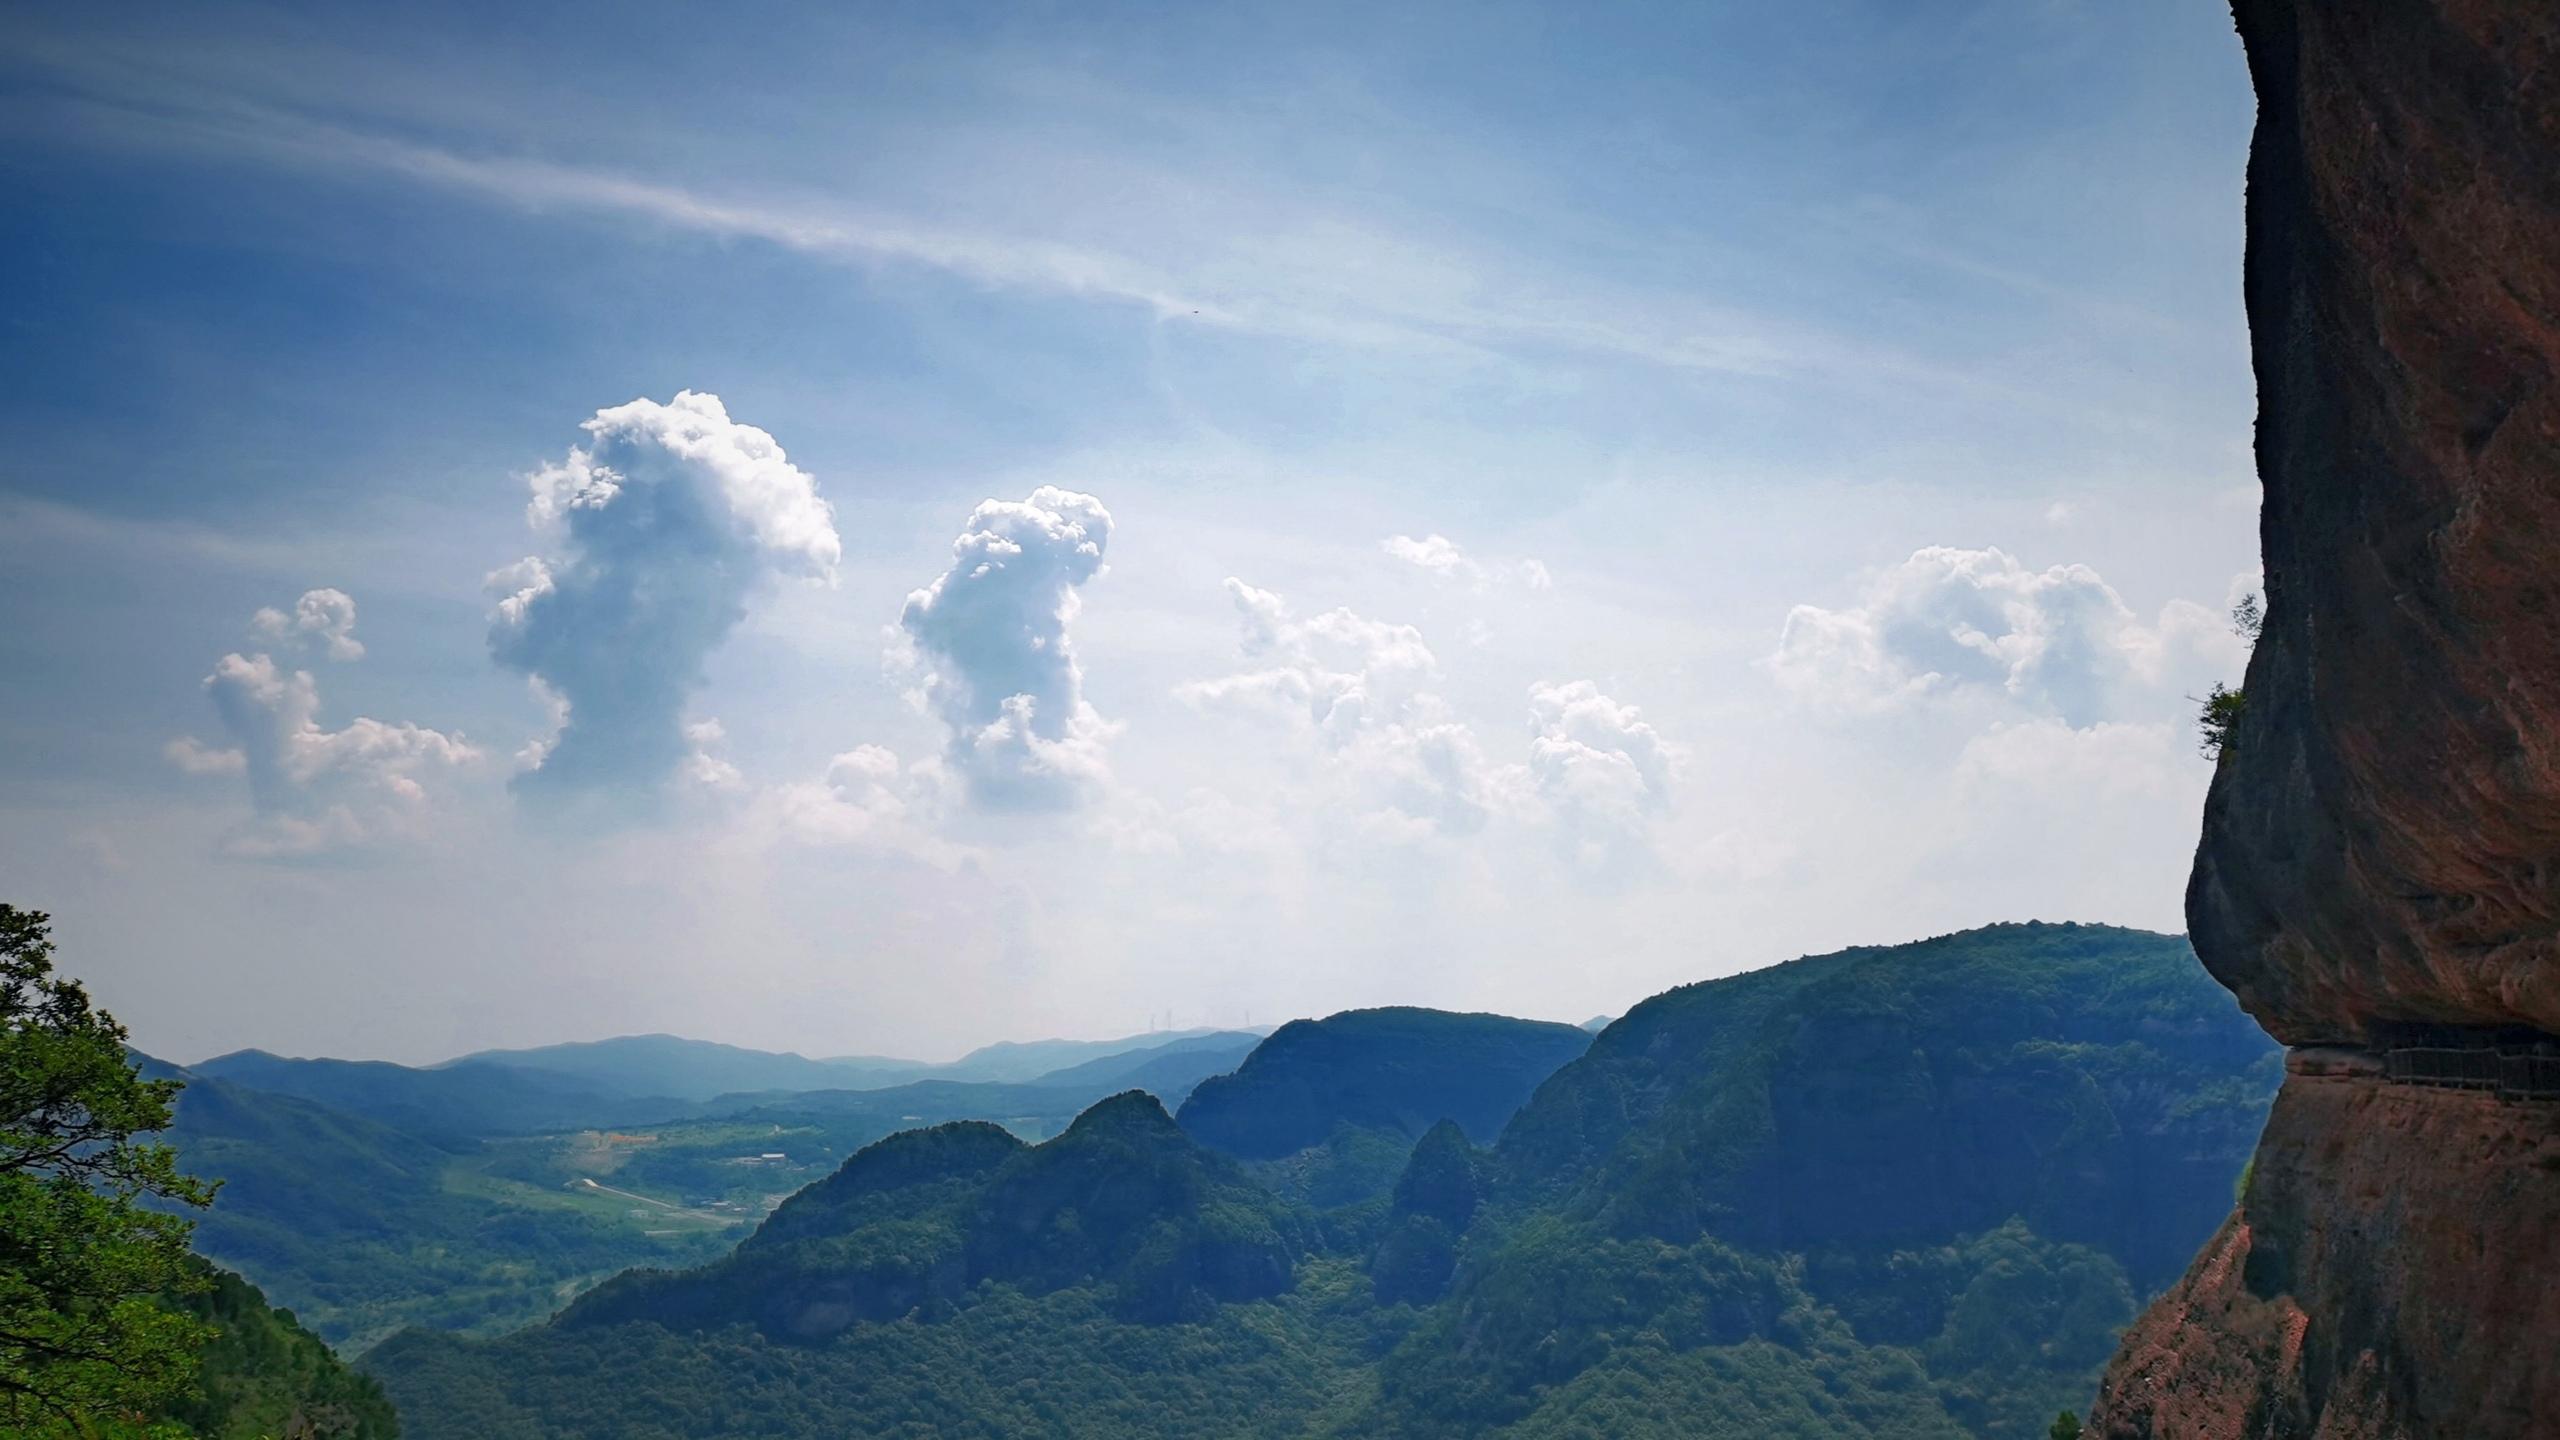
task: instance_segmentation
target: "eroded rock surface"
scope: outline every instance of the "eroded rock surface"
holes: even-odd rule
[[[2535,1436],[2553,1433],[2560,1404],[2560,1296],[2560,1106],[2515,1104],[2457,1091],[2386,1084],[2367,1074],[2295,1070],[2277,1099],[2242,1205],[2186,1275],[2127,1335],[2106,1379],[2091,1428],[2102,1436],[2221,1440]]]
[[[2246,683],[2247,707],[2210,795],[2187,911],[2199,956],[2273,1034],[2297,1047],[2238,1210],[2180,1283],[2131,1330],[2107,1376],[2090,1429],[2123,1440],[2426,1440],[2560,1434],[2560,1103],[2393,1083],[2374,1054],[2432,1026],[2435,1045],[2560,1034],[2560,364],[2560,5],[2550,0],[2236,0],[2261,110],[2249,170],[2247,294],[2259,395],[2269,616]]]
[[[2560,7],[2547,0],[2238,0],[2235,9],[2261,105],[2249,169],[2247,290],[2258,390],[2268,622],[2246,681],[2247,709],[2212,792],[2187,909],[2199,955],[2280,1040],[2293,1044],[2362,1040],[2376,1021],[2519,1024],[2560,1033],[2560,388]]]

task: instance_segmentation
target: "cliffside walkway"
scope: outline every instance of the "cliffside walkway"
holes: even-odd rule
[[[2384,1078],[2391,1083],[2480,1091],[2507,1100],[2560,1101],[2560,1038],[2535,1032],[2436,1026],[2404,1026],[2387,1035],[2380,1049]]]

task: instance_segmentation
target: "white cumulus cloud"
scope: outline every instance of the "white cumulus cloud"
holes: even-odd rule
[[[1404,535],[1393,536],[1381,543],[1388,555],[1444,578],[1475,577],[1479,569],[1454,542],[1436,533],[1420,539]]]
[[[277,643],[302,642],[318,645],[331,660],[352,661],[363,658],[366,648],[352,636],[357,617],[353,598],[331,587],[307,591],[298,599],[291,614],[272,607],[260,608],[252,618],[251,631],[261,638]]]
[[[744,789],[745,781],[740,771],[720,753],[726,739],[725,728],[716,717],[684,726],[684,735],[691,748],[681,769],[682,776],[695,787],[714,792],[733,793]]]
[[[1840,609],[1798,604],[1787,617],[1778,648],[1764,663],[1782,686],[1809,704],[1852,711],[1888,708],[1922,696],[1991,693],[2082,727],[2106,717],[2127,685],[2161,683],[2202,655],[2216,657],[2230,645],[2219,618],[2188,602],[2172,602],[2154,624],[2145,625],[2096,571],[2077,563],[2032,570],[2001,550],[1929,547],[1871,577],[1858,604]]]
[[[932,822],[944,805],[949,779],[936,759],[905,765],[892,750],[867,743],[833,757],[818,779],[777,786],[769,797],[779,832],[800,844],[912,856],[944,869],[954,869],[971,858],[974,852],[938,837]]]
[[[1438,660],[1414,626],[1369,620],[1343,607],[1301,621],[1281,596],[1230,577],[1224,583],[1241,623],[1241,653],[1248,667],[1232,675],[1186,684],[1180,693],[1194,701],[1262,708],[1302,718],[1313,730],[1342,743],[1373,721],[1395,723],[1408,719],[1423,702],[1423,686],[1437,674]]]
[[[1434,532],[1421,538],[1400,534],[1381,542],[1382,551],[1391,557],[1422,570],[1444,581],[1464,581],[1480,586],[1498,582],[1518,584],[1528,589],[1543,591],[1553,588],[1553,574],[1537,559],[1481,561],[1468,555],[1454,540]]]
[[[493,573],[492,657],[534,678],[562,710],[558,733],[524,752],[532,765],[518,780],[528,790],[653,785],[681,772],[704,778],[703,747],[687,730],[683,712],[711,653],[739,622],[758,587],[777,574],[831,583],[842,551],[829,504],[767,431],[731,420],[719,397],[686,390],[664,405],[646,398],[599,411],[582,425],[590,440],[530,477],[529,523],[558,542],[554,554],[527,558]]]
[[[1427,686],[1438,672],[1437,658],[1414,626],[1371,620],[1343,607],[1298,619],[1282,597],[1231,577],[1224,583],[1241,621],[1242,671],[1185,685],[1177,693],[1198,705],[1246,709],[1279,718],[1313,741],[1371,833],[1409,838],[1474,832],[1512,805],[1520,787],[1517,768],[1493,765],[1474,735]]]
[[[393,839],[407,831],[430,797],[421,776],[475,761],[480,753],[458,736],[409,723],[357,717],[335,731],[319,724],[320,698],[311,672],[280,667],[270,654],[224,655],[203,683],[230,744],[218,747],[184,736],[165,750],[171,762],[192,775],[241,774],[247,779],[255,819],[226,844],[233,853],[255,858],[299,856]]]
[[[977,507],[953,546],[953,563],[929,585],[910,594],[899,622],[924,705],[948,730],[947,761],[976,805],[993,810],[1066,809],[1081,803],[1108,778],[1107,744],[1113,729],[1084,698],[1082,672],[1068,633],[1081,604],[1079,589],[1102,571],[1113,519],[1094,496],[1044,486],[1020,502],[988,500]]]
[[[2048,797],[2109,798],[2162,795],[2182,800],[2201,788],[2204,772],[2169,722],[2104,722],[2078,729],[2054,719],[2042,718],[1991,727],[1968,742],[1955,767],[1958,780],[1968,788],[2004,787]]]
[[[1620,703],[1588,681],[1533,685],[1530,692],[1532,728],[1529,768],[1536,790],[1576,858],[1589,867],[1608,866],[1647,846],[1649,823],[1666,808],[1681,756],[1633,706]]]
[[[1177,694],[1195,704],[1271,716],[1295,731],[1316,759],[1320,790],[1310,801],[1327,814],[1347,815],[1356,831],[1373,838],[1407,841],[1473,835],[1499,825],[1518,833],[1547,830],[1585,872],[1624,871],[1649,858],[1655,820],[1665,812],[1682,757],[1638,712],[1587,681],[1540,683],[1529,689],[1529,736],[1525,758],[1499,757],[1432,687],[1440,676],[1439,660],[1416,627],[1371,619],[1342,607],[1300,619],[1281,596],[1230,577],[1225,585],[1241,621],[1243,669],[1179,687]]]

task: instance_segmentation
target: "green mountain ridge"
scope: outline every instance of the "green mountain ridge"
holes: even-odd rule
[[[600,1095],[617,1098],[665,1098],[702,1102],[736,1092],[856,1088],[868,1083],[895,1083],[927,1068],[919,1062],[881,1057],[849,1057],[818,1061],[792,1052],[772,1052],[660,1033],[525,1048],[480,1051],[422,1068],[432,1071],[484,1066],[548,1074],[589,1087]]]
[[[2182,939],[2098,926],[2002,925],[1897,947],[1856,949],[1668,992],[1634,1008],[1522,1108],[1491,1155],[1492,1187],[1442,1309],[1381,1367],[1381,1433],[1415,1436],[1550,1432],[1572,1407],[1556,1397],[1585,1382],[1606,1389],[1656,1339],[1680,1353],[1778,1343],[1818,1366],[1841,1345],[1920,1358],[1950,1422],[1973,1435],[2033,1435],[2058,1407],[2080,1404],[2138,1296],[2162,1286],[2217,1223],[2281,1074],[2281,1053],[2197,966]]]
[[[1374,1071],[1356,1046],[1330,1082],[1304,1039],[1277,1032],[1227,1082],[1195,1091],[1178,1126],[1147,1096],[1112,1097],[1039,1146],[981,1125],[892,1136],[793,1198],[727,1259],[694,1271],[614,1281],[553,1324],[489,1342],[409,1332],[368,1356],[418,1435],[943,1435],[1602,1436],[2038,1436],[2055,1409],[2084,1402],[2097,1365],[2171,1246],[2192,1247],[2218,1218],[2274,1081],[2278,1055],[2174,938],[2101,927],[2028,924],[1828,956],[1674,991],[1638,1006],[1542,1082],[1487,1149],[1453,1115],[1414,1125],[1424,1097],[1373,1086],[1447,1054]],[[1309,1155],[1387,1145],[1386,1178],[1328,1205],[1290,1175]],[[1274,1104],[1260,1129],[1234,1083],[1255,1072]],[[1316,1135],[1285,1159],[1229,1160],[1213,1140],[1269,1152]],[[2130,1198],[2103,1193],[2139,1165],[2154,1169]]]
[[[1199,1030],[1155,1033],[1103,1041],[998,1042],[945,1064],[871,1059],[818,1060],[666,1035],[629,1036],[521,1050],[485,1051],[424,1067],[374,1061],[279,1056],[256,1048],[231,1052],[185,1068],[188,1072],[326,1105],[435,1140],[465,1146],[480,1139],[602,1128],[640,1128],[667,1121],[707,1119],[775,1104],[787,1096],[831,1092],[889,1092],[921,1085],[1060,1085],[1098,1096],[1127,1085],[1164,1086],[1178,1104],[1192,1085],[1241,1061],[1260,1038],[1251,1032]]]
[[[392,1440],[400,1433],[396,1415],[378,1382],[345,1366],[320,1338],[303,1328],[290,1311],[272,1307],[259,1289],[239,1276],[199,1260],[204,1290],[168,1302],[174,1309],[213,1326],[215,1335],[202,1351],[195,1389],[160,1418],[203,1440]]]
[[[522,1133],[523,1107],[487,1115],[479,1098],[492,1067],[421,1070],[389,1065],[233,1056],[223,1068],[330,1096],[351,1083],[356,1099],[398,1117],[424,1116],[427,1132],[311,1099],[138,1057],[149,1074],[186,1079],[171,1137],[189,1167],[227,1181],[221,1202],[199,1220],[197,1247],[276,1294],[330,1342],[359,1351],[404,1324],[488,1334],[543,1320],[587,1287],[627,1269],[690,1264],[717,1258],[769,1200],[828,1174],[843,1157],[896,1130],[963,1119],[1001,1121],[1036,1139],[1058,1132],[1098,1098],[1135,1086],[1177,1104],[1199,1077],[1240,1060],[1234,1032],[1213,1032],[1092,1059],[1025,1084],[935,1080],[877,1089],[730,1095],[717,1102],[601,1103],[635,1132],[624,1145],[592,1132],[618,1126],[575,1111],[568,1131]],[[451,1104],[419,1105],[420,1094],[460,1096]],[[557,1088],[539,1092],[539,1104],[573,1092]]]
[[[1569,1212],[1671,1239],[1707,1230],[1767,1249],[1804,1250],[1978,1231],[2022,1212],[2048,1232],[2127,1254],[2146,1287],[2167,1283],[2226,1208],[2231,1153],[2246,1154],[2281,1071],[2281,1053],[2218,987],[2198,984],[2184,939],[2109,927],[2031,924],[1993,926],[1896,947],[1863,947],[1669,992],[1639,1005],[1525,1105],[1497,1147],[1497,1173],[1509,1196],[1561,1199]],[[1980,1129],[1959,1122],[1994,1107],[2005,1123]]]
[[[476,1061],[422,1069],[388,1062],[284,1057],[253,1049],[233,1052],[187,1067],[191,1073],[318,1103],[432,1138],[463,1141],[499,1134],[528,1134],[585,1127],[641,1124],[687,1112],[689,1103],[672,1096],[636,1096],[606,1092],[580,1080],[539,1070]]]
[[[1490,1142],[1541,1081],[1588,1048],[1594,1036],[1576,1026],[1502,1016],[1393,1007],[1342,1012],[1320,1020],[1295,1020],[1273,1032],[1232,1074],[1201,1082],[1181,1107],[1180,1124],[1205,1144],[1244,1159],[1275,1160],[1327,1141],[1344,1124],[1395,1135],[1408,1145],[1444,1118],[1481,1142]]]
[[[463,1329],[491,1321],[520,1324],[547,1316],[568,1291],[635,1263],[684,1263],[716,1255],[713,1231],[657,1237],[600,1218],[593,1207],[516,1204],[458,1184],[481,1149],[474,1141],[430,1140],[313,1102],[199,1075],[141,1057],[145,1074],[184,1079],[169,1139],[187,1169],[223,1181],[215,1205],[195,1216],[194,1248],[255,1280],[331,1343],[358,1347],[406,1323]]]
[[[1134,1090],[1093,1104],[1065,1133],[1033,1147],[994,1125],[968,1120],[894,1135],[865,1148],[830,1177],[792,1196],[728,1257],[696,1271],[626,1273],[578,1300],[554,1324],[574,1330],[641,1320],[695,1331],[750,1324],[774,1339],[808,1341],[836,1334],[854,1323],[949,1312],[976,1286],[997,1282],[1036,1295],[1078,1286],[1099,1287],[1117,1312],[1164,1320],[1225,1301],[1261,1298],[1287,1289],[1309,1226],[1225,1159],[1192,1143],[1151,1096]]]

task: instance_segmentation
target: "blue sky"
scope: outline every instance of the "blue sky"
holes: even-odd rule
[[[0,54],[0,252],[9,281],[0,468],[0,869],[145,1047],[186,1059],[238,1046],[403,1058],[654,1028],[816,1052],[944,1053],[1001,1036],[1096,1034],[1410,1002],[1581,1018],[1675,984],[1822,949],[2032,915],[2173,927],[2203,782],[2186,702],[2241,661],[2216,617],[2255,565],[2249,376],[2237,294],[2246,77],[2216,7],[2014,2],[1789,6],[761,6],[743,16],[640,7],[22,9]]]

